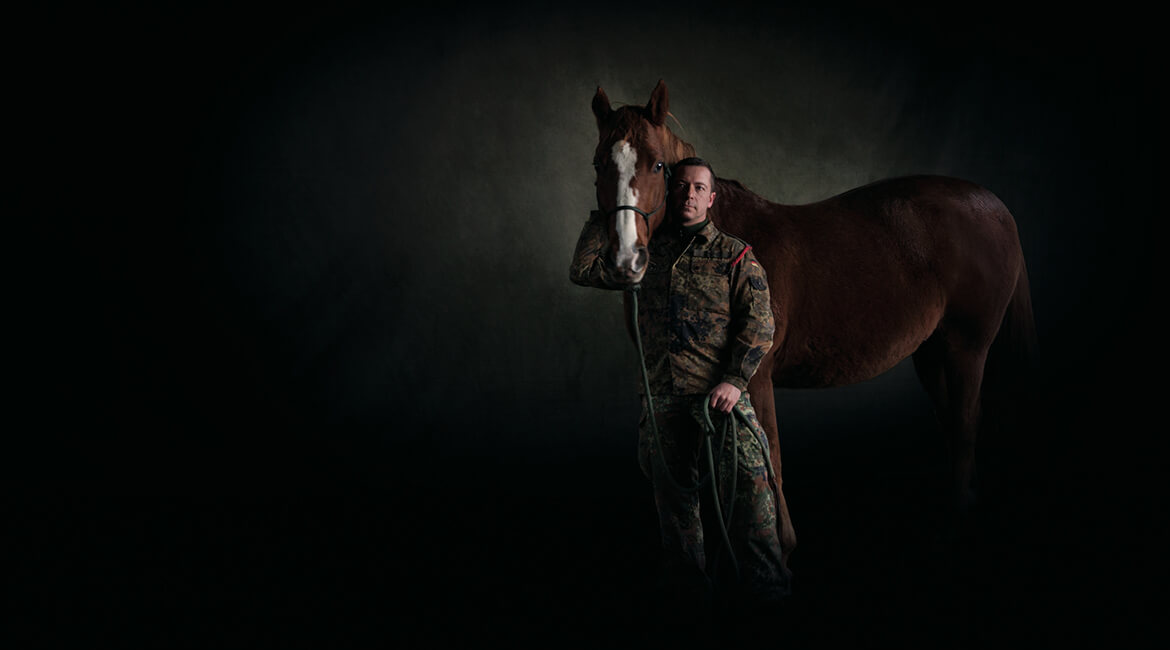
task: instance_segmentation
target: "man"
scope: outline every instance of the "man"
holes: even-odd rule
[[[747,243],[719,231],[707,216],[716,198],[712,166],[698,158],[687,158],[676,163],[668,188],[668,217],[648,243],[649,265],[641,283],[638,316],[651,395],[645,402],[639,427],[639,464],[652,483],[662,542],[665,591],[685,600],[709,601],[715,583],[735,589],[753,603],[769,603],[789,594],[789,575],[782,565],[776,517],[776,484],[769,468],[766,437],[756,418],[746,391],[750,379],[769,349],[774,331],[767,278]],[[575,284],[612,289],[627,287],[617,284],[607,271],[605,223],[596,211],[582,230],[569,275]],[[733,555],[728,555],[709,487],[699,490],[678,489],[693,486],[708,473],[704,405],[707,405],[716,431],[711,441],[724,516],[731,510],[728,529]],[[743,413],[737,421],[736,456],[719,452],[724,420],[737,408]],[[651,401],[653,414],[644,408]]]

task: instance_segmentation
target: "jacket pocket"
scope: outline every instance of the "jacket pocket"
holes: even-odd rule
[[[716,257],[694,257],[691,261],[692,282],[690,308],[694,311],[726,315],[730,313],[730,281],[728,273],[729,259]]]

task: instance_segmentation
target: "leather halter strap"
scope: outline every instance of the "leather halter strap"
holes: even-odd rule
[[[611,210],[606,213],[607,218],[623,210],[631,210],[637,213],[643,217],[646,223],[648,233],[650,230],[650,217],[663,208],[666,202],[670,187],[670,181],[671,175],[669,166],[664,166],[664,192],[662,200],[658,206],[652,210],[648,212],[641,209],[636,206],[628,205],[620,205]]]

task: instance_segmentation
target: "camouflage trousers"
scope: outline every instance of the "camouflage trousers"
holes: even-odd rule
[[[730,591],[757,604],[773,603],[790,593],[790,574],[782,565],[778,526],[776,483],[768,464],[768,443],[745,390],[736,407],[746,414],[749,426],[738,419],[734,420],[735,445],[723,435],[726,418],[735,418],[712,409],[708,412],[715,429],[711,442],[722,516],[731,518],[726,527],[735,561],[728,554],[714,505],[712,486],[705,484],[699,489],[689,489],[710,474],[703,411],[707,396],[654,396],[654,406],[659,440],[657,445],[646,412],[639,426],[638,454],[640,467],[652,485],[660,529],[664,588],[678,597],[710,599],[715,591]]]

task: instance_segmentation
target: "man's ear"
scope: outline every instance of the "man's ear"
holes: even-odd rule
[[[651,123],[657,126],[662,126],[668,113],[669,105],[669,99],[666,84],[660,79],[651,94],[650,99],[646,106],[646,112]]]
[[[609,99],[606,94],[600,86],[598,86],[594,97],[592,101],[592,110],[595,116],[599,129],[605,120],[607,120],[612,111]]]

